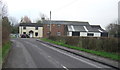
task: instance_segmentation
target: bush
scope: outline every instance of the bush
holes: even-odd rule
[[[3,45],[9,41],[10,30],[11,30],[9,21],[7,17],[3,17],[2,20],[3,20],[2,23],[2,43]]]
[[[119,41],[117,40],[120,40],[120,39],[116,38],[110,38],[96,37],[72,37],[62,36],[64,37],[60,36],[62,37],[53,36],[48,38],[51,39],[51,40],[59,42],[73,46],[81,47],[87,49],[98,51],[102,51],[115,53],[119,53],[120,55],[120,50],[119,52],[120,48],[118,45],[120,45]]]
[[[44,38],[40,40],[42,40],[45,41],[59,45],[69,48],[77,50],[82,51],[93,54],[104,57],[109,58],[111,59],[120,61],[120,55],[115,53],[111,53],[102,51],[96,51],[82,48],[74,46],[69,45],[55,41],[48,39]]]
[[[67,37],[66,40],[66,44],[74,46],[78,46],[79,42],[79,41],[78,37]]]

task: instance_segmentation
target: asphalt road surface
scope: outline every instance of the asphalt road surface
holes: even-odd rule
[[[39,42],[34,39],[28,39],[22,38],[24,39],[18,38],[16,39],[12,39],[12,40],[14,44],[7,61],[4,67],[7,68],[62,68],[66,70],[69,70],[69,68],[103,68],[101,69],[106,68],[104,69],[109,68],[111,67],[106,66],[101,64],[84,58],[73,54],[59,49],[53,47]]]

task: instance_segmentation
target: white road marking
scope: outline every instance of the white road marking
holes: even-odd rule
[[[67,70],[70,70],[68,68],[62,65],[63,68]]]
[[[49,47],[48,45],[41,43],[41,44],[45,46],[58,52],[68,56],[80,61],[81,61],[88,64],[97,68],[103,68],[101,67],[96,65],[88,62],[84,60],[78,58],[68,54],[60,51],[61,50],[55,49],[57,48]]]

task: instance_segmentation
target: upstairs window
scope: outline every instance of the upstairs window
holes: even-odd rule
[[[57,27],[61,27],[61,24],[57,24]]]
[[[23,28],[24,29],[26,29],[25,25]]]
[[[38,27],[35,27],[35,30],[38,30]]]
[[[47,27],[50,27],[50,24],[47,24]]]

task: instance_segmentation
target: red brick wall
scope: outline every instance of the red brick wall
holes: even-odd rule
[[[63,35],[64,37],[65,33],[64,30],[65,32],[65,25],[64,24],[60,24],[60,28],[58,25],[59,24],[51,24],[51,32],[50,36],[57,36],[57,32],[60,32],[62,37]],[[44,38],[49,37],[48,33],[46,33],[50,31],[50,27],[48,25],[50,24],[44,24],[43,27],[43,37],[46,37]]]

